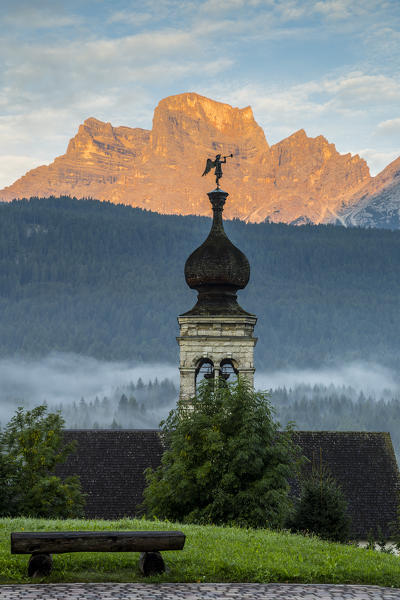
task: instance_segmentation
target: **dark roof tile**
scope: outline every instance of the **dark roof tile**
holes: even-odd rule
[[[296,441],[309,461],[305,469],[310,471],[312,460],[319,464],[320,456],[342,488],[347,500],[352,523],[352,534],[356,537],[366,537],[371,529],[376,532],[378,525],[384,533],[388,533],[389,525],[396,518],[399,484],[399,473],[389,433],[363,432],[326,432],[304,431],[294,433]],[[80,477],[83,490],[87,495],[85,515],[89,518],[99,518],[112,519],[139,514],[145,482],[144,472],[147,467],[155,468],[160,464],[163,448],[159,430],[64,430],[65,442],[78,441],[77,451],[69,457],[65,465],[58,466],[57,473],[63,477],[74,474]],[[298,494],[298,482],[292,484],[293,494]]]

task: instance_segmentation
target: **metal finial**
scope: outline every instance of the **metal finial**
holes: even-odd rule
[[[219,189],[219,181],[223,174],[221,165],[226,163],[226,158],[233,157],[233,154],[228,155],[223,157],[223,160],[221,160],[221,154],[217,154],[214,161],[209,158],[207,160],[206,166],[202,176],[204,176],[208,174],[212,168],[215,168],[215,173],[216,179],[217,189]]]

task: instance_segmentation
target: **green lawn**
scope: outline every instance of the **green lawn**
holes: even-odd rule
[[[165,522],[125,519],[116,521],[86,520],[47,520],[18,518],[14,519],[0,519],[0,583],[26,583],[31,581],[26,574],[28,555],[10,555],[10,532],[15,531],[98,530],[131,530],[154,529],[158,530],[177,529],[184,531],[187,537],[184,551],[163,552],[168,571],[161,576],[144,579],[138,571],[138,554],[128,553],[77,553],[54,556],[54,568],[51,576],[42,580],[48,582],[215,582],[281,582],[373,584],[385,586],[400,587],[400,558],[348,545],[324,542],[314,538],[265,530],[246,530],[241,528],[186,525]]]

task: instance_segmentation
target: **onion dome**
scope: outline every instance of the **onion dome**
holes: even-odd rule
[[[191,254],[185,263],[185,278],[189,287],[198,291],[198,301],[194,308],[184,315],[230,314],[249,314],[238,305],[236,292],[246,287],[250,276],[250,266],[246,257],[229,239],[224,230],[222,216],[223,209],[228,193],[218,188],[208,194],[213,208],[213,222],[209,235],[202,245]]]

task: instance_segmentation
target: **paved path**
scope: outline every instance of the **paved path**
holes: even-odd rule
[[[84,584],[10,585],[0,586],[0,600],[7,600],[185,600],[278,600],[400,600],[400,589],[383,588],[374,586],[338,585],[326,584],[322,585],[280,584],[161,584],[157,585],[149,584]]]

